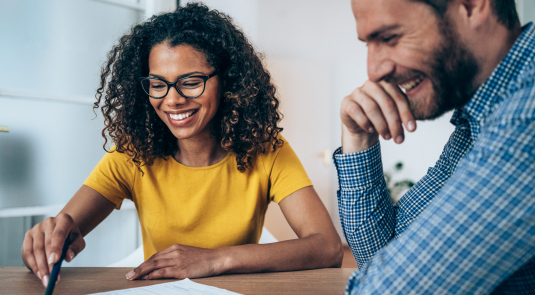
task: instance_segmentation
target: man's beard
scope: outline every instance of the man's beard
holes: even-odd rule
[[[430,105],[426,107],[424,102],[420,100],[409,100],[409,107],[413,115],[416,120],[431,120],[439,117],[452,109],[464,106],[470,99],[474,91],[473,81],[479,69],[477,62],[472,52],[467,49],[465,45],[460,42],[458,35],[453,29],[453,27],[446,17],[439,21],[439,28],[442,38],[441,43],[438,48],[434,51],[430,60],[431,68],[430,74],[426,75],[430,80],[433,86],[435,98],[430,100]],[[415,70],[414,72],[424,76],[425,74]]]

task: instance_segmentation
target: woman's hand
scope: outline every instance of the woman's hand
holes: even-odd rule
[[[24,264],[31,270],[41,279],[44,286],[47,286],[50,273],[54,264],[58,261],[61,255],[64,243],[70,232],[70,245],[66,254],[65,261],[70,262],[79,253],[85,248],[85,242],[79,229],[70,215],[61,212],[57,217],[49,217],[42,222],[36,225],[26,233],[21,252]]]
[[[221,269],[222,263],[217,250],[200,248],[176,244],[168,248],[157,253],[125,276],[130,280],[141,279],[150,279],[173,278],[181,279],[207,277],[217,275],[221,273]]]

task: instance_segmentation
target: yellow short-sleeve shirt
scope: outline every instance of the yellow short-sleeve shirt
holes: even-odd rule
[[[95,190],[114,203],[119,210],[124,198],[135,202],[142,231],[145,259],[149,258],[154,254],[175,244],[179,244],[207,248],[216,248],[243,244],[258,243],[262,230],[266,210],[270,201],[278,202],[299,189],[312,185],[302,165],[286,140],[282,147],[269,153],[258,155],[253,161],[253,167],[242,173],[237,170],[236,157],[231,152],[219,163],[206,167],[187,167],[177,162],[172,156],[156,159],[152,166],[143,166],[144,176],[126,154],[115,152],[107,153],[83,184]]]

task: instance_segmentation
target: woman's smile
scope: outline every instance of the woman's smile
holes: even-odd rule
[[[197,114],[198,110],[199,109],[192,109],[194,110],[176,111],[169,111],[165,112],[167,115],[170,124],[179,127],[185,126],[192,122],[194,119],[195,121],[195,115]]]

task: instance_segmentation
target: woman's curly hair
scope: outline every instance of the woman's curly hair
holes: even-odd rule
[[[180,7],[174,12],[154,16],[147,21],[133,27],[129,33],[121,38],[109,53],[107,62],[102,67],[99,90],[98,88],[93,109],[98,109],[102,105],[105,127],[101,133],[105,139],[104,148],[107,152],[108,135],[115,144],[117,151],[132,156],[133,161],[140,171],[143,165],[152,165],[155,158],[169,156],[178,150],[178,141],[156,113],[138,81],[139,77],[148,76],[149,70],[148,60],[151,49],[156,45],[166,42],[171,46],[187,44],[204,54],[208,63],[217,70],[222,86],[222,95],[219,108],[212,122],[212,134],[225,150],[235,153],[238,169],[241,173],[251,167],[253,158],[258,154],[277,149],[284,143],[277,135],[283,130],[277,125],[282,118],[278,108],[279,102],[275,95],[275,88],[259,54],[254,49],[241,30],[236,27],[229,16],[199,3],[191,3],[184,7]]]

